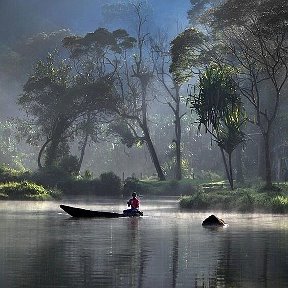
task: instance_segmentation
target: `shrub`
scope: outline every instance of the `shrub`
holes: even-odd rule
[[[52,197],[49,190],[47,190],[42,186],[31,182],[25,181],[21,182],[12,182],[4,183],[0,184],[0,194],[8,200],[48,200],[52,199]]]
[[[209,201],[207,193],[199,192],[194,195],[190,196],[185,196],[181,197],[180,202],[180,204],[181,208],[185,208],[201,210],[206,209],[209,207]]]
[[[202,170],[200,171],[196,173],[195,173],[197,178],[206,180],[211,181],[220,181],[224,178],[222,177],[216,173],[211,171],[206,171]]]
[[[111,195],[120,194],[122,190],[121,179],[117,175],[112,172],[105,172],[100,175],[100,181],[102,193],[100,194]]]
[[[29,180],[31,176],[30,172],[21,170],[16,170],[4,165],[1,165],[0,168],[0,182],[7,182],[16,181]]]
[[[84,173],[84,175],[82,177],[86,180],[91,180],[93,177],[93,173],[90,171],[89,170],[85,170]]]
[[[214,209],[228,211],[251,212],[263,212],[284,213],[288,213],[288,197],[282,192],[275,195],[275,192],[271,191],[265,192],[260,192],[255,189],[249,188],[239,188],[233,191],[222,189],[223,190],[196,193],[196,194],[189,196],[185,196],[180,198],[180,207],[184,208],[201,210]]]
[[[288,197],[283,196],[281,195],[277,195],[271,199],[271,206],[272,212],[277,213],[284,213],[288,212]]]
[[[79,160],[76,156],[70,155],[68,155],[64,157],[63,158],[59,164],[59,168],[66,172],[70,174],[78,174],[79,164]]]
[[[48,191],[51,197],[56,200],[60,200],[62,197],[62,190],[61,190],[57,188],[52,188],[54,189],[49,189]]]
[[[31,180],[36,183],[42,185],[46,187],[60,187],[65,183],[71,181],[73,178],[69,173],[58,167],[46,167],[33,173],[32,177],[31,175]]]

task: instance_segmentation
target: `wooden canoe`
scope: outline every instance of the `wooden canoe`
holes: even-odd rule
[[[97,211],[89,210],[81,208],[78,208],[70,206],[64,205],[60,205],[60,208],[73,217],[82,218],[97,218],[95,217],[102,218],[113,218],[126,217],[141,216],[144,214],[140,211],[139,211],[131,213],[119,213],[113,212]]]

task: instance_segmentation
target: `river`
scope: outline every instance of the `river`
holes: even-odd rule
[[[145,215],[141,218],[95,219],[73,219],[59,208],[59,202],[28,202],[0,201],[0,287],[7,288],[55,288],[136,287],[154,287],[158,288],[181,287],[241,287],[245,288],[270,287],[277,288],[288,287],[288,228],[287,215],[245,214],[234,214],[211,211],[203,213],[180,212],[175,199],[150,200],[142,198],[141,204]],[[123,210],[125,201],[100,199],[94,202],[65,200],[60,203],[89,209],[119,212]],[[229,225],[223,228],[209,229],[201,227],[202,220],[213,213],[224,219]]]

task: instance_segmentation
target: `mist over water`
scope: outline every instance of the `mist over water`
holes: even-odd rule
[[[1,218],[0,281],[1,287],[11,288],[24,287],[138,287],[275,287],[287,287],[288,277],[286,272],[288,245],[287,247],[288,228],[284,216],[253,214],[242,215],[236,214],[218,214],[230,224],[226,228],[208,229],[201,227],[202,220],[210,213],[192,213],[180,212],[177,205],[169,200],[156,201],[143,199],[142,207],[146,215],[142,218],[100,219],[74,219],[60,210],[57,202],[49,203],[37,202],[32,205],[26,202],[0,203]],[[121,210],[125,201],[98,199],[101,204],[76,201],[81,207],[98,210]],[[76,204],[70,201],[65,204]]]

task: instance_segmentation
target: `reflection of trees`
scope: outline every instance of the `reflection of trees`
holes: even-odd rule
[[[287,268],[288,260],[286,256],[288,246],[285,240],[285,231],[272,231],[268,230],[258,231],[249,231],[248,229],[234,234],[228,231],[227,230],[226,236],[221,242],[221,246],[219,249],[219,261],[217,267],[217,279],[226,285],[225,287],[251,287],[255,288],[276,287],[282,287],[283,283],[283,279],[287,279]]]
[[[10,244],[13,251],[11,251],[12,255],[8,257],[8,263],[6,263],[6,267],[9,277],[9,283],[6,287],[19,287],[23,288],[42,287],[61,287],[77,287],[74,280],[78,281],[76,275],[71,274],[71,277],[67,277],[67,271],[70,271],[67,267],[70,263],[67,259],[67,255],[65,255],[65,242],[59,237],[51,237],[51,235],[62,235],[63,231],[61,226],[57,226],[56,231],[55,229],[54,222],[45,221],[41,222],[45,229],[45,235],[38,235],[40,226],[38,222],[34,222],[29,219],[29,225],[27,225],[27,219],[22,221],[18,219],[19,224],[16,225],[12,224],[12,228],[17,229],[19,238],[15,238]],[[10,247],[5,247],[9,251]],[[63,286],[64,282],[67,286]]]
[[[61,221],[39,221],[25,230],[20,227],[24,222],[19,220],[19,226],[9,223],[12,227],[21,231],[21,239],[14,239],[11,244],[3,235],[0,247],[5,247],[4,263],[6,267],[1,266],[0,283],[4,288],[17,287],[25,288],[48,287],[68,288],[121,287],[141,288],[152,287],[251,287],[255,288],[272,287],[283,287],[287,276],[288,264],[287,251],[288,247],[287,238],[287,230],[260,230],[248,228],[239,229],[231,227],[218,229],[204,229],[186,220],[151,219],[130,218],[126,219],[104,219]],[[37,235],[38,231],[44,231],[45,235]],[[7,278],[7,285],[2,285]]]
[[[223,229],[203,228],[196,233],[192,233],[190,237],[193,237],[189,240],[193,243],[190,248],[191,252],[189,252],[189,259],[190,263],[186,273],[189,273],[190,280],[194,285],[191,287],[217,287],[216,269],[217,265],[218,258],[219,244],[219,233],[223,233]],[[186,282],[189,280],[185,278]]]
[[[221,247],[218,255],[222,255],[222,257],[220,256],[220,259],[216,268],[216,276],[215,278],[222,282],[224,282],[227,287],[237,287],[233,280],[234,279],[239,277],[239,271],[234,271],[233,276],[229,271],[228,266],[229,268],[232,264],[231,253],[231,236],[228,230],[226,233],[227,236],[222,240],[221,246],[223,250],[222,254],[221,251]]]
[[[263,256],[263,266],[262,273],[263,273],[261,277],[263,280],[263,288],[267,288],[268,287],[267,285],[268,269],[268,254],[269,246],[267,240],[268,239],[264,239]]]
[[[41,235],[31,234],[27,235],[27,241],[23,240],[25,247],[30,245],[29,250],[31,249],[30,256],[22,250],[16,253],[18,258],[21,252],[26,262],[19,263],[21,268],[13,277],[13,282],[18,284],[12,287],[28,288],[35,287],[83,287],[87,288],[102,287],[143,287],[146,254],[139,230],[139,219],[133,218],[129,219],[122,219],[118,221],[113,219],[105,220],[102,219],[98,222],[107,224],[97,230],[97,221],[89,220],[79,220],[65,221],[64,225],[55,230],[54,228],[46,227],[47,239]],[[127,229],[123,229],[123,225],[127,224]],[[33,244],[29,244],[31,236]]]
[[[175,288],[176,286],[176,282],[178,274],[178,267],[179,249],[179,237],[178,226],[174,226],[172,232],[173,235],[172,236],[173,240],[172,245],[172,287]]]

